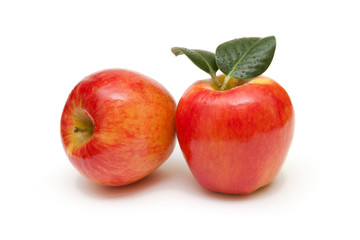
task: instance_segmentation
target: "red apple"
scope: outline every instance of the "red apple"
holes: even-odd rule
[[[71,92],[64,107],[61,119],[61,137],[66,154],[76,169],[83,175],[92,181],[102,185],[113,186],[119,186],[132,183],[148,175],[160,166],[170,155],[174,149],[175,131],[175,113],[176,105],[172,97],[165,88],[155,81],[145,76],[135,72],[119,69],[111,69],[92,74],[83,79]]]
[[[239,86],[233,87],[225,91],[219,91],[215,84],[210,80],[196,82],[185,92],[178,105],[176,113],[176,121],[177,135],[180,146],[189,167],[196,180],[206,189],[217,192],[236,194],[245,194],[250,193],[261,187],[270,183],[278,173],[285,160],[293,136],[294,126],[294,111],[290,98],[284,89],[277,82],[265,77],[257,77]]]

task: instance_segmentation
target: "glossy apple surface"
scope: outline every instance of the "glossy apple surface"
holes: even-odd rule
[[[125,185],[136,181],[148,175],[160,166],[170,155],[174,149],[175,135],[175,115],[176,105],[172,97],[165,88],[155,81],[138,73],[121,69],[111,69],[95,73],[83,79],[71,92],[64,107],[61,119],[61,137],[65,151],[71,162],[80,173],[92,181],[102,185],[113,186]]]
[[[225,91],[218,91],[212,81],[208,80],[196,82],[185,92],[178,105],[176,113],[176,124],[178,140],[183,154],[192,173],[201,186],[211,191],[235,194],[245,194],[250,193],[261,187],[270,183],[280,171],[288,152],[292,140],[294,128],[294,111],[290,98],[284,89],[277,82],[265,77],[257,77],[244,84]]]

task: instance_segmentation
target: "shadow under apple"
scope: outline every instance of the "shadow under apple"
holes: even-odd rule
[[[128,185],[116,187],[108,186],[103,186],[92,182],[80,175],[77,179],[76,184],[79,190],[88,195],[92,197],[104,199],[119,198],[131,196],[150,190],[163,181],[167,181],[166,180],[168,174],[164,171],[158,169],[149,175],[142,179],[136,182],[132,183]]]
[[[195,188],[197,184],[186,165],[185,161],[176,156],[167,160],[165,163],[152,173],[144,178],[138,181],[125,186],[115,187],[103,186],[90,181],[84,177],[79,175],[76,181],[76,185],[80,191],[92,197],[105,199],[129,197],[134,195],[157,191],[164,189],[170,188],[173,190],[178,190],[188,192],[192,189],[199,190]]]
[[[284,187],[286,180],[285,174],[282,172],[269,184],[259,189],[252,193],[245,195],[228,194],[213,192],[207,190],[200,186],[192,175],[185,161],[179,156],[174,156],[167,161],[158,169],[146,177],[138,181],[131,184],[119,187],[112,187],[102,186],[92,182],[82,176],[78,176],[76,180],[76,185],[80,191],[94,198],[107,199],[130,197],[136,196],[137,195],[169,189],[182,192],[193,196],[204,197],[227,201],[235,201],[266,197],[277,193]]]

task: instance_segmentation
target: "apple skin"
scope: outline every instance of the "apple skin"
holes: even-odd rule
[[[176,113],[176,125],[178,142],[192,174],[201,186],[210,191],[233,194],[248,194],[270,183],[276,176],[280,170],[285,160],[292,140],[294,129],[294,110],[290,99],[286,91],[276,82],[268,78],[260,76],[244,84],[225,91],[218,91],[212,81],[206,80],[196,82],[187,90],[179,101]]]
[[[76,85],[67,99],[61,118],[61,137],[64,149],[73,166],[83,175],[95,183],[108,186],[120,186],[132,183],[147,176],[161,165],[171,154],[175,145],[175,118],[176,104],[173,98],[167,90],[153,79],[132,71],[121,69],[109,69],[89,75]]]

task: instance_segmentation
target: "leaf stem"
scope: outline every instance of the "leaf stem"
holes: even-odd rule
[[[211,73],[210,75],[212,79],[218,88],[222,87],[221,86],[221,84],[217,77],[215,73]]]
[[[224,91],[228,82],[231,77],[230,75],[227,75],[225,78],[223,83],[220,88],[221,91]]]

